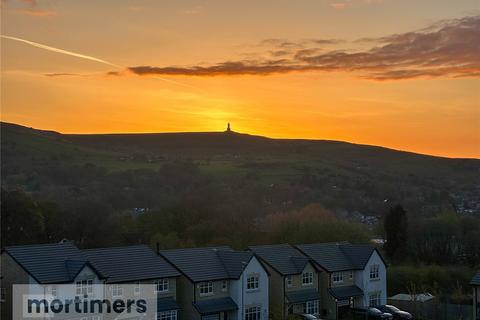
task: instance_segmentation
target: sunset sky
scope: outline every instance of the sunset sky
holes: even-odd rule
[[[480,157],[480,0],[299,0],[243,1],[209,0],[200,1],[120,0],[2,0],[1,42],[2,64],[1,120],[38,128],[70,133],[219,131],[229,122],[235,131],[274,137],[342,140],[449,157]]]

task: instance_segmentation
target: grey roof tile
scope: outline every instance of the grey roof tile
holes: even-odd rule
[[[372,246],[368,245],[353,245],[346,242],[339,243],[326,243],[312,244],[296,245],[297,248],[323,268],[330,272],[349,270],[359,270],[363,269],[373,253],[376,249]]]
[[[233,251],[230,247],[224,246],[222,247],[194,248],[184,249],[164,250],[159,253],[164,257],[179,270],[194,282],[228,279],[238,279],[245,267],[249,262],[254,254],[243,251]]]
[[[5,251],[28,273],[41,284],[52,283],[64,283],[71,282],[78,273],[88,262],[86,256],[71,242],[65,241],[60,243],[11,246],[5,247]],[[100,278],[103,275],[99,274]]]
[[[301,273],[310,259],[304,255],[291,245],[287,244],[280,244],[278,245],[270,245],[250,246],[248,249],[255,253],[258,257],[282,275],[292,275]]]
[[[108,277],[107,282],[112,283],[127,282],[162,278],[175,277],[181,274],[166,261],[162,257],[158,256],[147,245],[137,245],[135,246],[114,247],[83,250],[85,255],[95,268]]]

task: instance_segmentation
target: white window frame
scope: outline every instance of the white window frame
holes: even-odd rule
[[[57,286],[53,285],[51,286],[50,287],[50,293],[52,296],[53,297],[57,297],[58,292],[57,290]]]
[[[122,297],[123,295],[123,287],[119,284],[112,284],[110,288],[112,297]]]
[[[313,285],[314,279],[314,273],[310,271],[309,271],[302,273],[302,286],[308,286]]]
[[[244,316],[244,320],[261,320],[261,307],[260,305],[257,305],[253,306],[247,306],[245,307]]]
[[[222,291],[224,292],[228,291],[228,282],[227,280],[223,280],[222,283]]]
[[[374,292],[369,294],[369,305],[370,307],[374,307],[380,305],[381,305],[381,292]]]
[[[349,279],[352,280],[354,279],[354,271],[352,270],[350,271],[349,272]]]
[[[335,283],[343,283],[344,279],[343,278],[343,272],[333,272],[332,277],[332,282]]]
[[[156,315],[156,319],[159,320],[177,320],[177,316],[178,316],[177,310],[169,310],[167,311],[157,312]]]
[[[201,282],[199,285],[199,295],[202,296],[206,296],[213,295],[214,291],[213,293],[214,286],[212,281],[208,281],[206,282]]]
[[[370,280],[379,280],[380,278],[380,266],[377,264],[370,266],[370,277],[369,275]]]
[[[311,315],[319,314],[319,300],[311,300],[313,301],[309,301],[305,302],[304,308],[304,312],[307,314],[313,314]]]
[[[167,279],[160,279],[155,281],[155,293],[164,293],[169,292],[169,280]]]
[[[141,282],[136,282],[134,288],[134,295],[136,295],[136,296],[140,295],[141,291],[140,286],[141,288],[140,283]]]
[[[93,280],[91,279],[88,279],[84,280],[80,280],[76,281],[76,294],[77,296],[81,296],[88,295],[93,293]]]
[[[293,277],[290,275],[285,277],[287,278],[285,279],[287,287],[290,288],[293,286]]]
[[[247,277],[247,291],[251,291],[258,290],[259,288],[259,275],[257,274],[249,274]]]

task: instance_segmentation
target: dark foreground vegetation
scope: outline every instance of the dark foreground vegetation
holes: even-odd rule
[[[165,134],[139,135],[64,135],[7,124],[1,124],[2,221],[2,245],[49,242],[70,238],[80,247],[96,247],[143,243],[169,248],[226,244],[240,249],[252,244],[345,241],[364,244],[377,237],[385,237],[389,240],[384,252],[390,264],[388,284],[390,293],[427,291],[452,298],[453,291],[460,301],[470,292],[468,282],[480,262],[480,219],[471,203],[480,183],[480,160],[436,158],[380,148],[328,141],[276,140],[233,133]]]

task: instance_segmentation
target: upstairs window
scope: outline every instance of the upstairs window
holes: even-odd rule
[[[158,293],[164,293],[169,291],[169,283],[168,279],[160,279],[155,282],[155,292]]]
[[[228,290],[228,281],[226,280],[225,279],[222,283],[222,291],[225,292]]]
[[[371,280],[375,280],[379,279],[379,265],[371,265],[370,268],[370,278]]]
[[[306,286],[314,284],[313,283],[313,279],[314,277],[313,272],[304,272],[302,276],[302,285]]]
[[[247,280],[247,290],[255,290],[259,288],[259,276],[256,274],[250,274],[252,275],[248,275]]]
[[[349,274],[349,279],[352,280],[353,280],[354,276],[354,272],[352,271],[350,271]]]
[[[343,282],[343,272],[334,272],[332,276],[332,279],[333,283],[339,283]]]
[[[140,295],[140,282],[136,282],[134,288],[134,295]]]
[[[81,296],[88,295],[93,293],[93,280],[82,280],[80,281],[76,281],[76,295]]]
[[[293,281],[292,276],[287,276],[286,279],[286,284],[288,288],[292,287],[293,285]]]
[[[212,295],[213,293],[213,282],[209,281],[210,282],[203,282],[199,284],[199,292],[201,296]]]
[[[112,297],[119,297],[123,296],[123,289],[121,285],[117,284],[113,284],[111,287]]]

